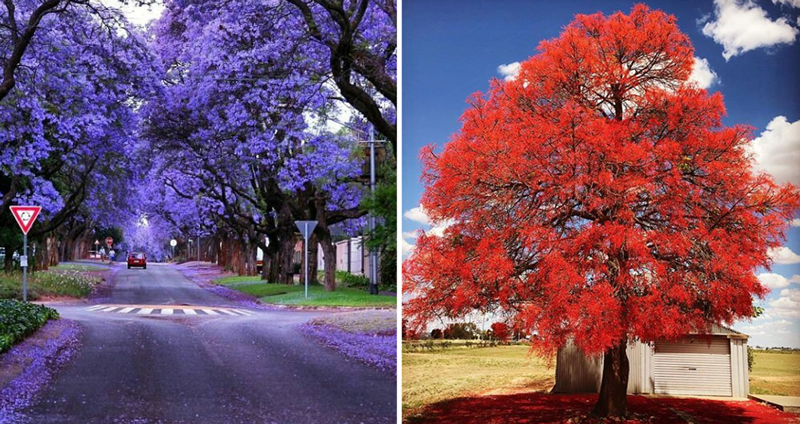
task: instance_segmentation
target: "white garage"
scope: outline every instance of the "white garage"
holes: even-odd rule
[[[690,395],[747,397],[749,391],[747,361],[747,336],[725,327],[713,326],[711,335],[688,335],[676,341],[659,341],[647,344],[636,341],[628,345],[627,353],[630,365],[628,392],[646,394]],[[568,345],[559,350],[556,365],[556,383],[553,391],[567,393],[584,392],[599,392],[602,375],[603,358],[588,358],[573,345]]]

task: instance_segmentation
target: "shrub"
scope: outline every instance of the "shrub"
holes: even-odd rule
[[[44,325],[50,319],[59,319],[58,312],[54,309],[45,306],[13,300],[0,300],[0,353],[7,351],[14,344],[20,341]]]
[[[747,346],[747,351],[748,371],[752,373],[752,368],[754,364],[755,360],[755,350],[751,346]]]
[[[336,279],[344,284],[349,287],[360,288],[368,288],[370,283],[368,278],[365,276],[352,274],[345,271],[336,271]]]

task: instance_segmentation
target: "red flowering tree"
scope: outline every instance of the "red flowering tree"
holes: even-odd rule
[[[493,337],[499,341],[503,342],[507,342],[509,338],[510,334],[508,325],[502,322],[496,322],[491,325],[491,328]]]
[[[756,173],[748,149],[752,129],[745,126],[722,126],[724,107],[721,94],[711,94],[689,82],[694,53],[688,37],[680,32],[673,17],[637,4],[629,15],[578,15],[557,39],[541,42],[538,54],[522,64],[518,77],[509,82],[494,80],[488,93],[473,95],[461,129],[438,155],[430,147],[423,151],[425,192],[421,203],[434,221],[453,221],[442,237],[422,235],[413,254],[404,264],[404,289],[409,298],[403,310],[418,325],[442,316],[456,319],[471,312],[498,309],[513,315],[516,325],[539,336],[535,347],[548,355],[571,339],[587,354],[605,356],[600,394],[594,413],[601,416],[626,416],[626,391],[629,367],[625,347],[630,340],[674,339],[686,333],[752,316],[752,297],[763,297],[768,291],[753,275],[756,268],[770,266],[767,249],[781,245],[786,227],[798,209],[798,190],[790,184],[779,186],[768,175]]]

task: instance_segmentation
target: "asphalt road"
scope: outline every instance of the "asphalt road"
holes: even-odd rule
[[[170,266],[151,264],[147,270],[121,268],[115,275],[115,287],[107,303],[127,308],[106,312],[91,305],[56,306],[63,317],[76,321],[84,328],[82,346],[74,359],[24,414],[35,423],[396,423],[396,377],[353,361],[298,332],[294,327],[319,314],[311,312],[246,310],[195,285]],[[204,315],[205,306],[217,306],[216,315]],[[166,315],[159,309],[169,309],[172,315]],[[197,311],[188,316],[186,309]],[[219,309],[235,308],[226,313]]]

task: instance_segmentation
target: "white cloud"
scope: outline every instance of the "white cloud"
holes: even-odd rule
[[[708,60],[703,58],[695,57],[692,72],[688,81],[696,83],[699,88],[707,89],[719,81],[718,75],[711,69]]]
[[[429,225],[430,223],[430,219],[424,210],[423,206],[419,206],[406,211],[403,216],[411,220],[422,224]]]
[[[792,227],[800,227],[800,218],[796,218],[789,222]]]
[[[756,335],[779,334],[788,334],[792,331],[789,330],[793,323],[783,318],[782,320],[765,322],[760,324],[747,324],[740,326],[739,330],[751,336]]]
[[[723,56],[727,60],[734,56],[762,47],[769,47],[780,44],[792,44],[799,32],[783,17],[773,20],[768,17],[766,11],[751,0],[715,0],[714,20],[706,23],[702,29],[703,34],[713,39],[724,47]]]
[[[800,289],[784,289],[780,291],[780,296],[778,299],[769,302],[769,311],[772,316],[783,318],[800,318]]]
[[[507,64],[502,64],[498,66],[497,71],[504,79],[506,81],[514,80],[519,73],[520,67],[520,62],[514,62]]]
[[[773,0],[771,1],[775,4],[786,5],[792,7],[800,8],[800,0]]]
[[[773,273],[763,273],[756,276],[762,284],[772,290],[780,288],[789,287],[790,281],[786,278],[781,275]]]
[[[771,174],[779,185],[789,181],[796,186],[800,186],[800,166],[796,165],[800,162],[800,120],[790,124],[784,116],[776,116],[767,126],[765,131],[757,138],[752,141],[751,146],[756,162],[756,169]]]
[[[402,257],[406,257],[411,254],[416,246],[412,244],[405,240],[407,239],[402,239],[401,241],[401,245]]]
[[[783,247],[769,249],[768,254],[773,261],[778,264],[791,264],[800,263],[800,255],[796,254],[792,250],[785,246],[781,246]]]

